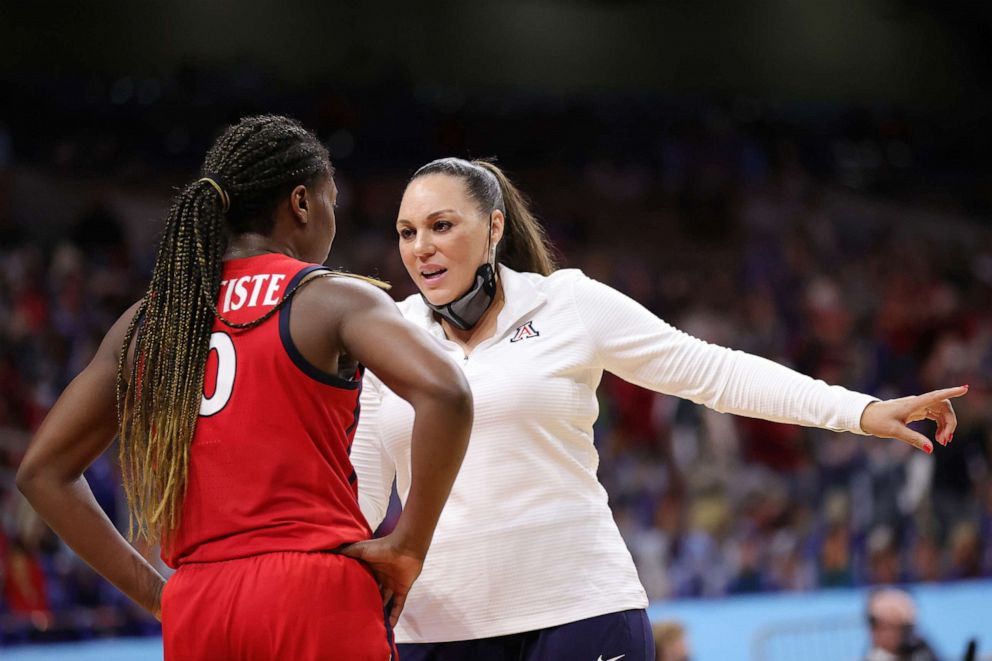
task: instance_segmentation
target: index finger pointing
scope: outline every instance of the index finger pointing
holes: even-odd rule
[[[964,385],[956,387],[937,390],[926,393],[918,396],[922,405],[929,405],[934,404],[940,401],[960,397],[968,393],[969,385]]]

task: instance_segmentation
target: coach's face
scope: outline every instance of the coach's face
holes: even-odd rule
[[[396,224],[401,258],[410,276],[430,303],[437,305],[449,303],[465,293],[473,284],[476,271],[489,258],[489,247],[498,243],[503,231],[503,213],[497,210],[492,212],[492,229],[488,216],[470,196],[462,178],[443,174],[430,174],[418,178],[409,183],[402,199]]]

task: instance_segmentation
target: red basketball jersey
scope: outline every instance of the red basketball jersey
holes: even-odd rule
[[[238,330],[214,321],[200,413],[190,451],[188,479],[180,521],[162,555],[170,567],[192,562],[211,562],[281,551],[325,551],[372,536],[358,505],[356,475],[348,455],[358,421],[361,367],[352,381],[327,373],[306,361],[289,336],[292,299],[275,314],[255,328]],[[219,312],[234,323],[258,319],[309,273],[322,268],[278,253],[225,261],[218,303]]]

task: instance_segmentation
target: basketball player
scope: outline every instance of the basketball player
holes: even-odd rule
[[[207,154],[201,178],[178,192],[169,213],[148,292],[110,330],[92,361],[62,394],[33,440],[17,474],[18,486],[48,523],[83,559],[130,597],[163,620],[165,659],[394,659],[390,628],[384,620],[383,597],[391,601],[394,622],[422,565],[438,517],[463,456],[472,419],[471,396],[463,375],[422,330],[404,322],[385,292],[360,279],[333,274],[322,268],[335,234],[335,187],[327,152],[314,136],[284,116],[246,118],[223,133]],[[412,442],[413,480],[407,506],[393,534],[375,542],[359,508],[349,451],[358,417],[364,364],[416,411]],[[178,571],[167,582],[124,540],[98,506],[81,474],[120,431],[124,484],[136,533],[163,543],[163,558]]]
[[[931,453],[932,442],[905,424],[928,417],[937,421],[937,440],[947,443],[957,423],[949,399],[966,393],[966,386],[885,402],[807,377],[764,359],[702,342],[676,330],[631,299],[575,270],[556,271],[544,234],[515,187],[492,163],[448,158],[429,163],[415,172],[404,193],[396,221],[401,258],[421,293],[399,304],[406,318],[429,331],[460,366],[473,389],[476,415],[470,448],[439,523],[434,543],[396,631],[403,661],[492,660],[573,661],[577,659],[647,661],[655,658],[651,630],[644,610],[648,602],[596,476],[598,457],[592,441],[597,413],[596,389],[604,369],[640,386],[683,397],[720,411],[842,431],[896,438]],[[410,432],[414,411],[374,374],[362,394],[363,416],[351,455],[359,474],[360,503],[373,526],[382,519],[394,475],[402,500],[411,492]]]

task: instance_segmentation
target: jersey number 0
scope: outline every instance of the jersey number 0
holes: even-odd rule
[[[210,337],[209,352],[217,352],[215,387],[213,393],[208,397],[204,394],[202,398],[199,414],[204,417],[209,417],[221,411],[227,404],[232,394],[236,369],[236,352],[231,338],[226,332],[213,332]],[[205,381],[209,381],[210,375],[205,375]],[[210,363],[208,359],[208,368]]]

